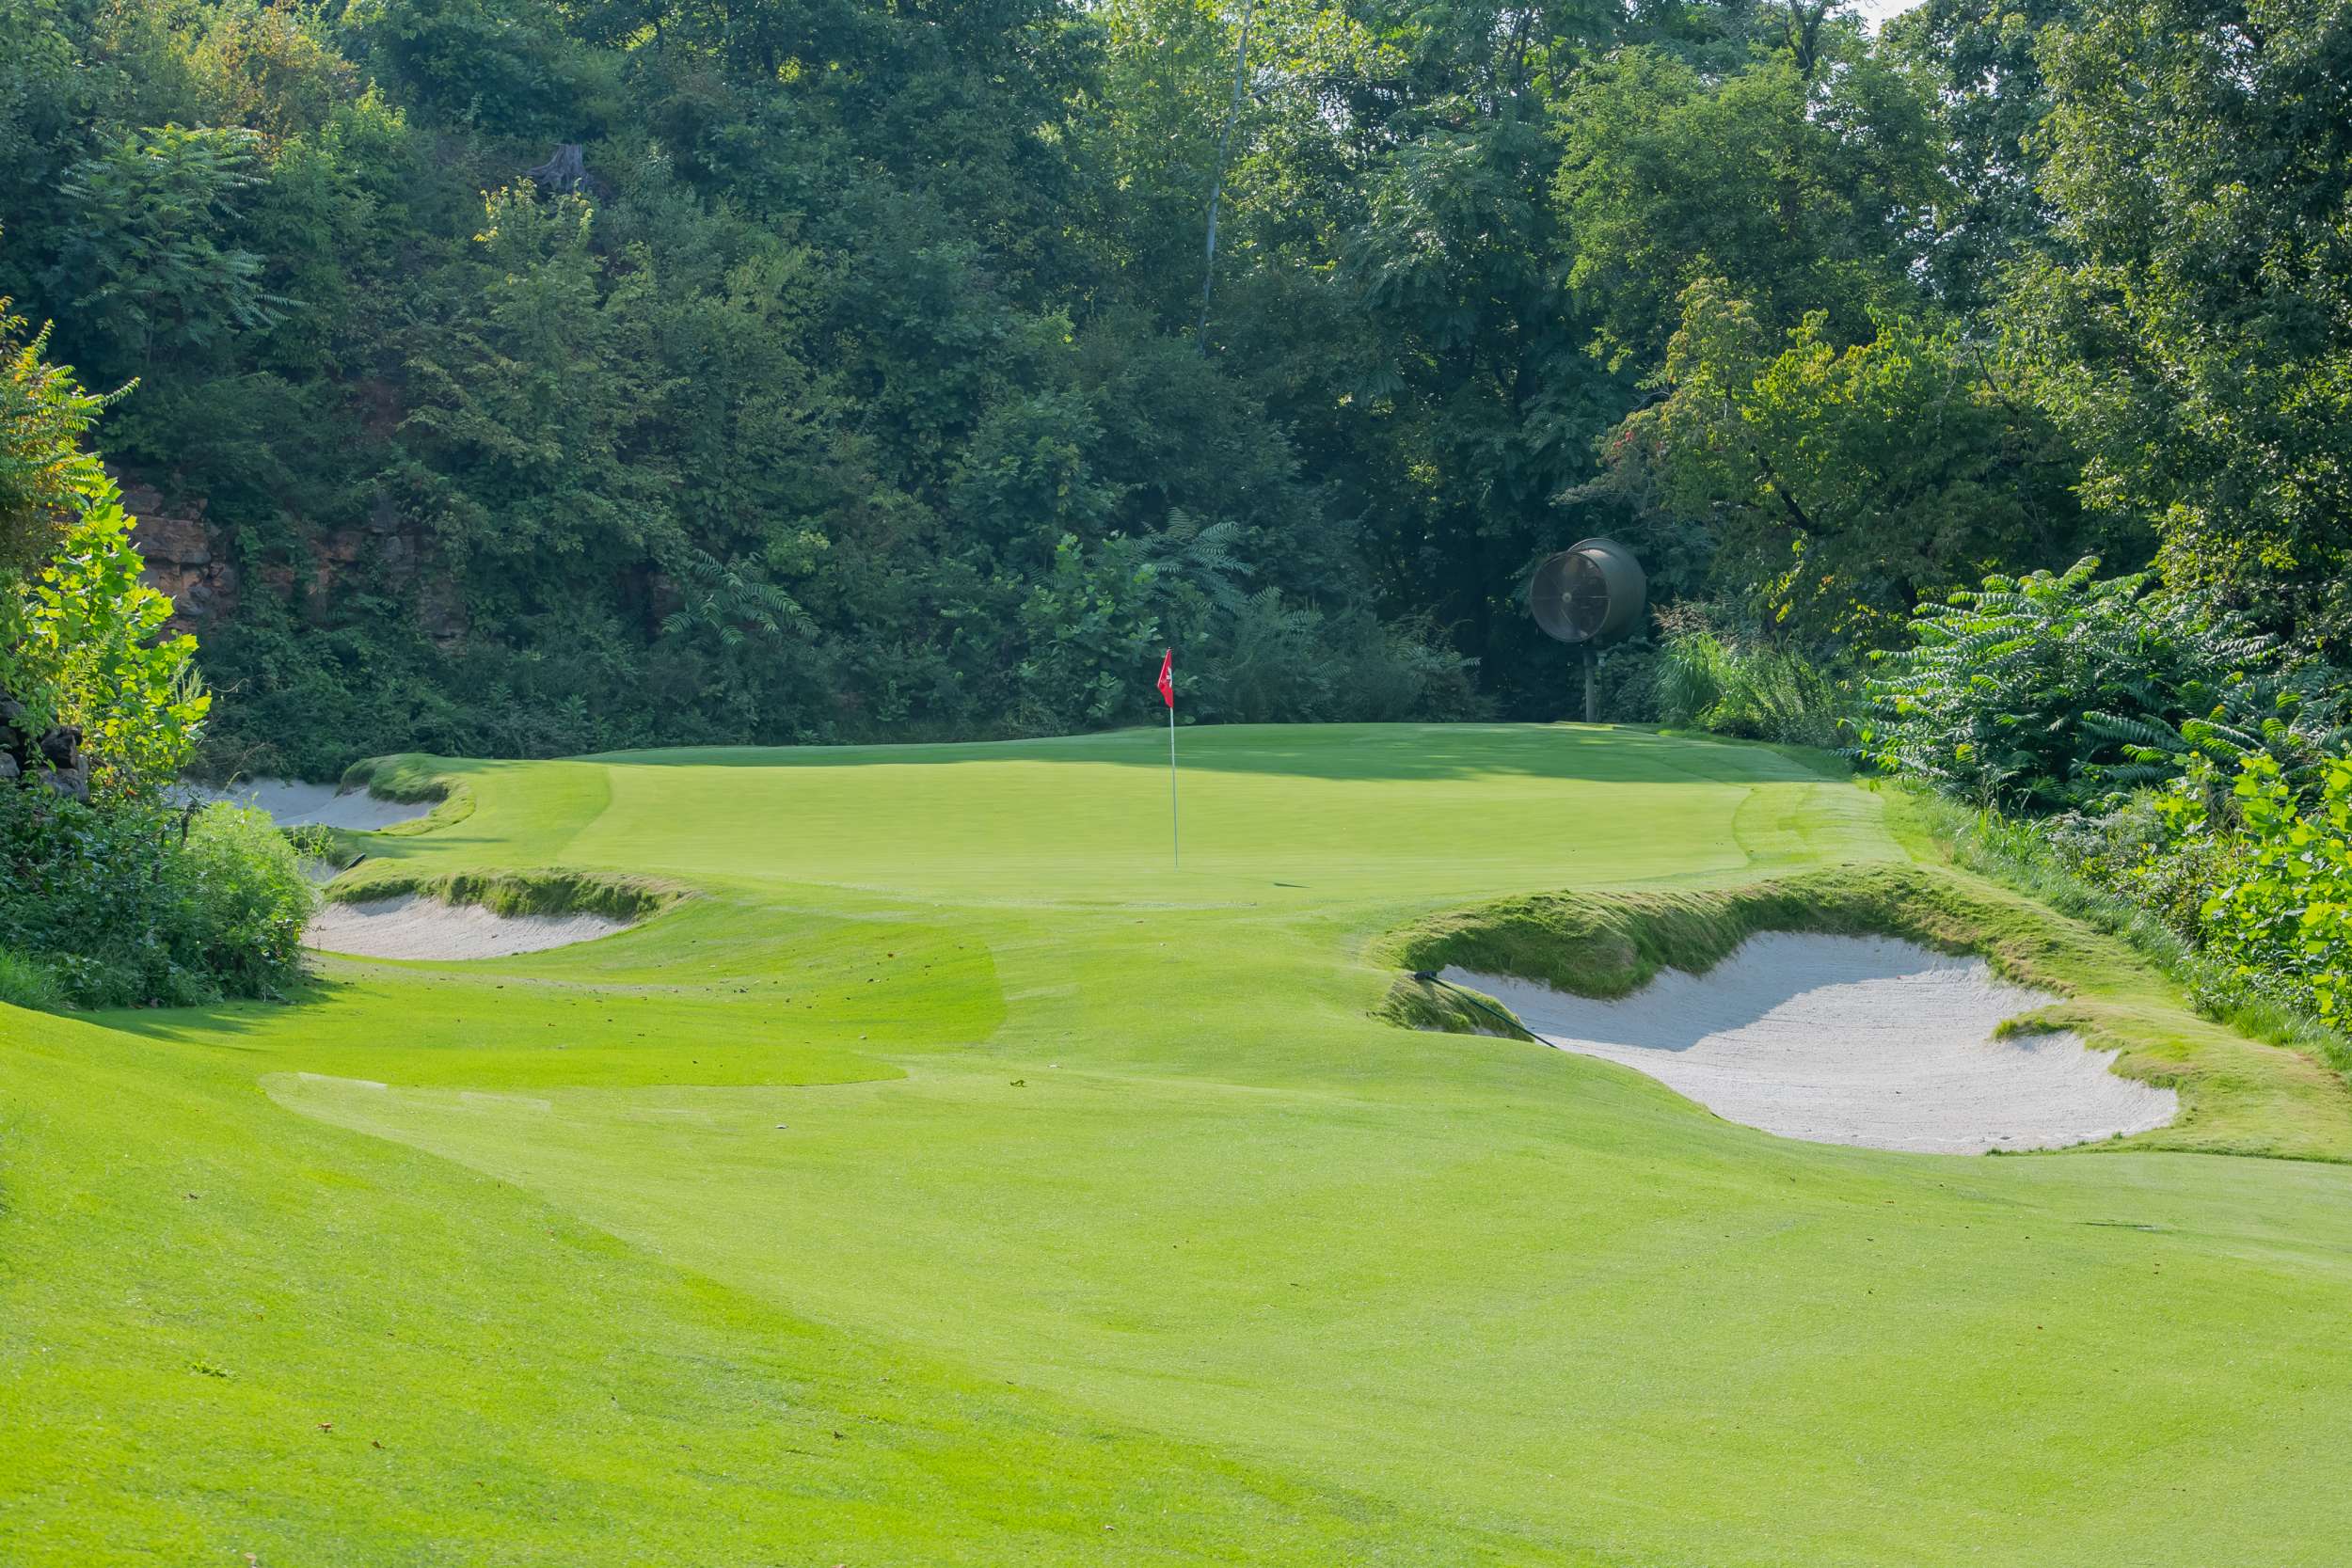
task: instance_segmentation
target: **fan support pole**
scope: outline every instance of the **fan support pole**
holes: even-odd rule
[[[1598,657],[1597,648],[1589,641],[1581,645],[1584,698],[1584,721],[1590,725],[1599,722],[1597,676]]]

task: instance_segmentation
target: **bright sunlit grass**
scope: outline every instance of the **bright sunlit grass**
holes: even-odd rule
[[[471,813],[370,848],[405,870],[566,868],[679,881],[696,895],[627,935],[527,958],[461,965],[335,964],[298,1006],[66,1020],[0,1008],[0,1560],[35,1564],[1207,1563],[2326,1563],[2352,1541],[2338,1457],[2352,1435],[2352,1180],[2339,1164],[2161,1152],[1934,1159],[1786,1142],[1718,1120],[1633,1072],[1507,1040],[1406,1031],[1374,1017],[1395,974],[1387,935],[1457,907],[1522,892],[1699,894],[1830,867],[1909,864],[1872,795],[1766,749],[1581,728],[1363,726],[1186,732],[1184,869],[1169,868],[1165,736],[1144,731],[1027,745],[636,754],[554,764],[452,764]],[[2115,1028],[2200,1071],[2212,1111],[2332,1149],[2334,1082],[2293,1057],[2209,1035],[2122,952],[1980,888],[1939,902],[2049,965]]]

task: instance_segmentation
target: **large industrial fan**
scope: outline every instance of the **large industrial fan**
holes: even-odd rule
[[[1613,540],[1597,537],[1584,540],[1541,562],[1529,580],[1529,608],[1540,629],[1553,639],[1581,648],[1583,665],[1586,722],[1597,722],[1597,650],[1629,635],[1640,626],[1645,607],[1646,575],[1629,551]]]

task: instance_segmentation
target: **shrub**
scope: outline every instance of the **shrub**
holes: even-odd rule
[[[2042,812],[2105,804],[2128,787],[2181,776],[2195,757],[2228,763],[2259,751],[2303,773],[2341,736],[2326,671],[2289,665],[2276,643],[2228,613],[2176,595],[2149,594],[2144,575],[2098,579],[2096,558],[2087,558],[2062,575],[1987,578],[1981,587],[1918,607],[1911,626],[1915,647],[1881,655],[1883,673],[1867,683],[1875,716],[1861,729],[1862,755],[1886,771],[1913,774],[1975,800]]]
[[[259,995],[279,992],[301,971],[302,933],[313,908],[314,895],[300,868],[296,847],[261,811],[217,802],[196,815],[171,867],[186,914],[180,938],[186,962],[230,994]]]
[[[1661,723],[1775,743],[1829,748],[1842,743],[1847,701],[1838,682],[1819,663],[1799,652],[1764,645],[1744,645],[1702,628],[1670,636],[1655,664],[1652,691]]]
[[[2140,788],[2099,815],[2074,813],[2018,828],[2021,832],[2043,832],[2051,848],[2071,871],[2128,898],[2186,942],[2195,943],[2202,940],[2202,907],[2233,874],[2244,854],[2243,841],[2229,831],[2185,834],[2176,830],[2168,793]]]
[[[2213,890],[2198,908],[2204,946],[2249,982],[2284,989],[2325,1019],[2335,1019],[2344,1006],[2346,970],[2352,967],[2352,760],[2338,758],[2327,764],[2314,800],[2302,800],[2274,758],[2257,754],[2242,760],[2231,789],[2233,821],[2217,810],[2201,778],[2187,778],[2161,799],[2170,832],[2170,854],[2152,854],[2143,864],[2152,873],[2177,856],[2200,857],[2219,869]]]
[[[187,1005],[233,996],[280,995],[300,976],[300,935],[313,898],[289,844],[258,811],[215,804],[190,818],[157,805],[124,800],[95,806],[32,790],[6,790],[0,800],[0,944],[46,969],[54,979],[54,1001],[85,1007],[159,1003]]]

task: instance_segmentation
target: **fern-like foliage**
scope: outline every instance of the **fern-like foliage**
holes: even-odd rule
[[[2100,578],[2094,557],[2061,573],[1987,578],[1981,589],[1955,592],[1915,611],[1912,647],[1882,655],[1867,691],[1874,712],[1863,731],[1863,757],[1886,770],[1916,774],[1978,800],[2037,812],[2085,807],[2124,790],[2178,776],[2201,761],[2233,768],[2253,755],[2271,757],[2289,780],[2309,777],[2345,732],[2335,673],[2290,659],[2279,644],[2226,612],[2152,589],[2145,575]]]
[[[1195,589],[1216,609],[1228,614],[1240,614],[1251,594],[1244,585],[1250,570],[1240,555],[1241,524],[1235,519],[1203,519],[1174,508],[1163,528],[1136,541],[1141,563],[1154,573]]]
[[[724,648],[739,647],[750,637],[777,640],[787,634],[811,638],[817,633],[814,624],[797,601],[781,588],[748,573],[740,563],[721,562],[702,550],[689,548],[674,563],[671,578],[679,604],[662,622],[664,634],[680,639],[707,634]]]

